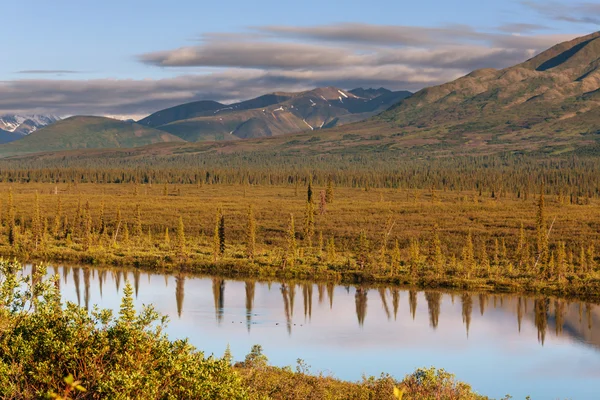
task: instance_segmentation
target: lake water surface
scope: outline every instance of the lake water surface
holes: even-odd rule
[[[59,267],[49,269],[48,274],[59,273],[62,298],[90,308],[94,305],[118,310],[125,281],[133,282],[136,292],[136,305],[153,304],[158,311],[170,317],[168,332],[171,338],[188,337],[193,344],[208,354],[222,355],[228,343],[236,360],[242,360],[253,344],[261,344],[272,365],[294,365],[300,357],[316,372],[321,371],[343,379],[358,380],[364,374],[374,376],[386,371],[399,379],[419,367],[434,366],[448,370],[470,384],[480,393],[497,398],[509,393],[518,399],[530,394],[533,399],[600,399],[600,309],[597,305],[546,298],[532,298],[510,295],[450,294],[434,291],[413,291],[394,288],[374,288],[293,282],[273,282],[239,281],[213,277],[149,274],[130,270]]]

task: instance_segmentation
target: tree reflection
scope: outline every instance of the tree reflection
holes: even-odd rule
[[[469,336],[469,332],[470,328],[472,312],[472,307],[473,303],[471,294],[463,293],[461,296],[462,314],[463,322],[466,327],[467,338]]]
[[[304,284],[303,287],[303,293],[304,311],[304,315],[306,321],[307,315],[310,320],[312,317],[312,298],[313,288],[312,284]]]
[[[543,298],[541,299],[535,299],[534,302],[535,324],[537,329],[538,335],[538,341],[544,346],[547,328],[547,324],[549,303],[549,298]]]
[[[382,303],[382,305],[386,314],[388,320],[390,320],[391,319],[391,315],[389,307],[387,302],[386,293],[386,289],[384,288],[379,288],[378,291],[380,295]]]
[[[81,301],[80,296],[80,269],[78,268],[73,268],[73,277],[76,294],[78,307],[79,306],[80,306]]]
[[[327,293],[329,301],[330,307],[330,309],[332,309],[333,303],[334,293],[335,285],[332,283],[328,283],[327,286]]]
[[[367,296],[368,290],[362,287],[358,287],[356,290],[355,298],[356,310],[359,326],[364,326],[365,319],[367,310]]]
[[[428,309],[430,321],[430,325],[433,329],[437,328],[439,322],[440,308],[442,295],[438,292],[425,292],[425,297],[428,305]]]
[[[224,311],[224,300],[225,280],[221,278],[212,278],[212,288],[214,301],[214,305],[216,317],[216,320],[220,323],[222,322]]]
[[[254,281],[245,281],[245,291],[246,319],[247,329],[249,333],[251,329],[254,300],[255,294],[255,285],[256,285]]]
[[[185,293],[185,276],[181,275],[176,276],[175,281],[176,279],[176,290],[175,288],[176,301],[177,311],[178,317],[181,317],[183,308],[183,305]]]
[[[84,284],[84,297],[85,309],[89,311],[90,290],[90,278],[91,272],[89,268],[84,268],[83,270]]]
[[[409,302],[410,312],[414,321],[416,313],[417,305],[417,292],[414,290],[409,290]]]
[[[394,316],[394,320],[396,320],[399,306],[400,294],[400,292],[398,288],[394,288],[390,291],[392,291],[392,300]]]
[[[289,292],[288,286],[284,283],[282,283],[281,287],[281,291],[284,304],[284,311],[286,319],[287,330],[289,335],[291,335],[291,331],[292,321],[290,309]]]

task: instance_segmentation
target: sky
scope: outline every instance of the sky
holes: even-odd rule
[[[206,98],[227,103],[277,91],[298,91],[323,86],[336,86],[343,89],[375,87],[415,91],[452,80],[480,68],[504,68],[521,62],[557,43],[600,30],[600,3],[571,0],[383,0],[334,2],[320,0],[251,2],[240,0],[208,2],[193,0],[104,0],[100,2],[65,0],[2,0],[0,68],[0,114],[53,114],[61,116],[81,114],[139,118],[161,109]]]

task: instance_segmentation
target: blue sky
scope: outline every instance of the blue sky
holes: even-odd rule
[[[79,113],[107,115],[142,115],[164,107],[204,98],[227,102],[279,90],[300,90],[323,85],[334,85],[349,89],[355,86],[377,86],[413,90],[450,80],[481,67],[501,68],[520,62],[560,41],[596,31],[600,22],[600,4],[574,1],[422,0],[417,2],[399,1],[265,1],[259,3],[235,0],[225,2],[129,0],[93,2],[66,0],[3,0],[0,36],[5,38],[0,59],[0,113],[19,112],[23,113],[48,112],[64,115]]]

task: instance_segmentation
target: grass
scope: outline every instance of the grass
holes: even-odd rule
[[[549,224],[553,222],[550,234],[550,251],[556,260],[559,242],[565,242],[566,270],[559,276],[547,271],[541,276],[536,258],[536,205],[533,199],[521,200],[507,193],[496,199],[473,192],[379,189],[335,188],[333,202],[325,205],[325,212],[321,215],[316,204],[315,227],[310,244],[303,226],[306,213],[306,188],[293,186],[205,185],[172,185],[30,184],[1,184],[4,226],[0,230],[0,255],[53,262],[70,262],[129,266],[152,270],[215,273],[236,277],[293,278],[325,280],[348,283],[382,283],[437,288],[475,289],[485,291],[540,293],[594,299],[600,297],[600,279],[594,247],[599,238],[600,208],[592,198],[587,205],[568,205],[563,198],[547,196],[545,210]],[[224,254],[214,254],[215,217],[218,206],[224,213]],[[252,204],[256,225],[256,247],[253,259],[247,255],[247,211]],[[8,193],[12,190],[18,238],[13,246],[8,241]],[[42,221],[46,221],[46,233],[35,244],[36,192]],[[290,258],[288,228],[290,216],[294,214],[296,250]],[[444,265],[436,269],[433,229],[436,225]],[[527,259],[520,261],[518,251],[521,223],[529,252]],[[473,269],[467,272],[464,252],[470,236],[473,247]],[[58,236],[52,234],[59,198],[62,205]],[[85,214],[92,219],[87,244],[82,229]],[[181,248],[178,237],[178,223],[180,216],[184,226],[185,243]],[[105,233],[100,233],[100,218],[102,203],[104,208]],[[142,236],[135,235],[137,223],[141,223]],[[117,220],[120,209],[122,221],[117,234]],[[314,187],[314,197],[326,188]],[[328,250],[328,242],[333,239],[333,251]]]

